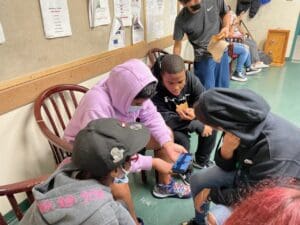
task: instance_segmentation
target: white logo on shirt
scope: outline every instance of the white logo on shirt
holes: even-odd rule
[[[207,7],[207,12],[211,11],[213,8],[213,6],[212,6],[208,8]]]

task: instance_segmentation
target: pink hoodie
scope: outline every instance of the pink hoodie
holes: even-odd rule
[[[132,59],[124,63],[113,68],[108,78],[101,81],[97,84],[85,94],[68,125],[64,133],[64,138],[71,143],[75,138],[76,134],[88,124],[92,120],[100,118],[115,118],[125,122],[132,122],[139,118],[141,123],[143,123],[150,131],[152,136],[162,145],[167,142],[172,140],[170,131],[166,125],[162,117],[150,99],[144,102],[141,110],[134,112],[128,112],[130,106],[136,95],[147,85],[152,82],[158,82],[149,69],[141,60],[136,59]],[[152,166],[152,157],[139,155],[139,159],[135,162],[132,162],[131,171],[134,172],[142,170],[149,170]]]

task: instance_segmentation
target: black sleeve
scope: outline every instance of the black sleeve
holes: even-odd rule
[[[192,72],[188,71],[187,70],[187,75],[189,84],[188,85],[191,91],[190,93],[189,106],[191,106],[191,107],[199,100],[200,96],[205,90],[205,89],[201,82],[200,81]]]
[[[216,164],[217,165],[221,168],[226,171],[232,171],[236,169],[237,158],[236,154],[238,150],[237,148],[234,153],[232,158],[227,160],[222,157],[221,154],[221,142],[223,138],[224,134],[224,132],[219,140],[217,145],[214,159]]]
[[[253,186],[250,186],[248,183],[244,182],[237,183],[236,179],[231,187],[224,187],[212,188],[209,195],[209,199],[215,203],[216,204],[222,204],[227,206],[231,206],[237,203],[249,195],[249,191],[250,193],[252,189],[253,191]]]
[[[189,106],[189,107],[193,107],[194,104],[199,100],[200,96],[205,90],[205,89],[201,82],[200,81],[192,72],[188,71],[187,72],[188,82],[188,86],[191,91],[190,90],[190,95],[188,100]],[[189,125],[188,129],[190,133],[191,132],[195,132],[194,131],[200,134],[202,133],[204,128],[204,124],[198,120],[193,120]]]
[[[228,206],[231,206],[236,203],[240,200],[242,199],[243,195],[242,196],[239,190],[239,189],[240,188],[234,187],[230,188],[212,188],[210,192],[209,197],[212,202],[216,204],[220,204]]]
[[[204,128],[204,124],[198,120],[193,120],[189,123],[188,127],[188,131],[192,133],[193,132],[195,132],[199,134],[202,134]]]

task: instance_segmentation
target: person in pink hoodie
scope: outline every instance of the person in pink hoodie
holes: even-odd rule
[[[156,184],[153,191],[156,197],[165,198],[165,197],[176,196],[182,198],[190,197],[190,187],[175,181],[171,178],[170,172],[172,166],[171,162],[175,162],[179,155],[186,151],[182,146],[174,143],[172,133],[165,123],[162,117],[150,99],[156,92],[157,81],[146,64],[137,59],[131,59],[120,65],[113,68],[108,77],[102,80],[88,91],[82,99],[73,116],[65,130],[63,138],[72,143],[77,133],[87,125],[92,120],[103,118],[115,118],[124,122],[133,122],[137,120],[145,125],[150,131],[151,135],[151,139],[146,147],[148,149],[153,149],[157,158],[153,158],[149,156],[138,155],[137,160],[132,163],[130,172],[138,172],[142,170],[150,170],[152,167],[158,171],[159,175],[158,184]],[[130,195],[129,187],[127,183],[113,183],[112,191],[115,197],[119,197],[127,203],[131,215],[136,218],[132,201]]]

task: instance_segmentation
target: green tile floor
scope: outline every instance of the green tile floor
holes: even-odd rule
[[[248,81],[244,83],[234,82],[230,83],[231,88],[248,88],[253,90],[262,95],[268,101],[272,108],[272,111],[282,116],[300,126],[300,64],[288,62],[283,68],[273,67],[265,69],[260,73],[255,76],[248,77]],[[181,199],[155,199],[151,194],[152,188],[154,184],[154,177],[153,173],[148,172],[148,185],[143,185],[141,181],[140,174],[131,175],[132,177],[130,185],[132,190],[137,215],[143,218],[146,225],[176,225],[183,221],[192,217],[193,215],[193,205],[191,199],[179,200]],[[196,145],[195,138],[192,138],[192,151],[194,150]]]
[[[282,116],[300,126],[300,64],[287,62],[285,66],[281,68],[272,67],[264,70],[256,76],[248,77],[248,81],[244,83],[232,82],[230,83],[231,88],[249,88],[264,96],[272,107],[272,111]],[[155,199],[151,193],[154,183],[154,172],[147,172],[148,180],[148,184],[146,185],[142,184],[140,174],[134,174],[130,175],[130,184],[137,214],[139,217],[143,218],[146,225],[176,225],[183,221],[192,217],[194,213],[192,201],[191,199],[180,200],[175,198],[163,199]],[[194,136],[192,138],[191,148],[193,153],[196,146],[196,140]],[[9,224],[16,224],[16,221],[15,221]]]

